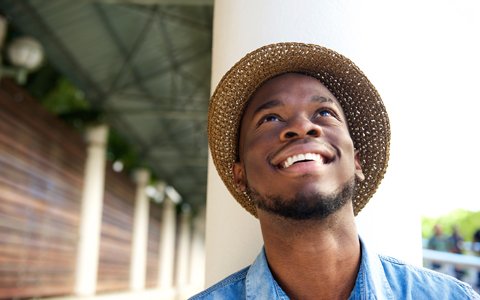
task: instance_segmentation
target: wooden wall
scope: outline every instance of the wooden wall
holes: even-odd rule
[[[0,81],[0,298],[4,299],[69,294],[73,292],[75,270],[78,227],[83,180],[83,170],[86,156],[85,145],[80,135],[69,128],[42,108],[38,103],[9,81]]]
[[[149,219],[148,238],[147,266],[146,283],[147,288],[153,288],[157,286],[159,269],[160,234],[161,228],[162,213],[161,206],[152,202],[149,211],[150,215]]]
[[[74,293],[76,259],[86,150],[86,144],[80,134],[42,108],[36,100],[31,98],[12,82],[3,80],[0,84],[0,299],[14,299],[69,295]],[[97,293],[129,290],[134,203],[136,186],[126,174],[112,172],[111,163],[107,162],[103,208],[97,284]],[[161,212],[160,205],[151,202],[149,220],[146,286],[154,288],[157,282]]]
[[[123,174],[116,173],[107,168],[105,182],[105,190],[101,230],[100,253],[97,284],[97,292],[120,291],[129,289],[129,280],[132,240],[133,215],[135,196],[135,185]]]

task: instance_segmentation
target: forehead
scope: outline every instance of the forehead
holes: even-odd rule
[[[273,100],[280,100],[283,96],[287,96],[293,94],[297,97],[305,97],[320,96],[327,99],[329,102],[333,102],[343,113],[342,107],[334,95],[317,79],[308,75],[297,73],[286,73],[274,77],[264,82],[251,96],[244,111],[244,116],[255,110],[257,106],[261,105],[265,102]]]

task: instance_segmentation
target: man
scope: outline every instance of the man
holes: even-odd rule
[[[464,239],[460,232],[460,229],[458,225],[453,225],[452,227],[452,231],[451,235],[447,238],[448,251],[452,253],[461,254],[463,254],[464,250]],[[466,270],[459,266],[455,265],[454,266],[454,276],[461,281],[466,274]]]
[[[357,235],[354,217],[366,204],[377,188],[386,170],[389,152],[390,130],[388,116],[378,93],[362,72],[348,59],[335,52],[320,46],[295,43],[282,43],[263,47],[250,53],[241,60],[222,78],[211,99],[208,124],[210,149],[217,170],[229,190],[240,204],[260,221],[265,247],[252,265],[231,276],[191,299],[477,299],[478,295],[466,284],[441,274],[407,265],[394,259],[373,254]]]
[[[471,249],[475,256],[480,256],[480,229],[477,229],[474,234],[473,237],[471,245]],[[476,285],[477,290],[480,290],[480,270],[477,270],[477,280],[475,285]]]
[[[444,251],[444,252],[448,251],[448,241],[447,237],[443,234],[443,230],[440,224],[435,224],[433,229],[433,233],[429,239],[428,241],[427,248],[433,250],[440,251]],[[439,270],[442,268],[442,264],[434,261],[431,265],[431,269],[435,270]]]

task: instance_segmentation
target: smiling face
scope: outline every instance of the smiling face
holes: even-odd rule
[[[238,188],[249,193],[259,208],[276,213],[281,210],[283,216],[290,217],[289,210],[303,209],[302,216],[293,215],[293,218],[303,218],[309,215],[309,210],[327,206],[334,211],[350,200],[353,194],[354,177],[363,181],[363,174],[348,130],[347,121],[337,100],[326,87],[313,77],[294,73],[289,73],[271,79],[261,86],[251,98],[243,116],[240,132],[239,151],[239,161],[234,166],[234,178]],[[317,213],[323,216],[332,212]]]

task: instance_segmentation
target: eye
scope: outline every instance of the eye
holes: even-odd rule
[[[273,114],[269,114],[264,116],[259,120],[258,125],[260,125],[264,123],[271,122],[277,122],[281,121],[281,118],[277,115]]]
[[[324,117],[331,117],[331,116],[335,117],[334,113],[331,110],[327,109],[323,109],[325,108],[321,109],[320,109],[316,112],[315,117],[317,116]]]
[[[323,110],[319,112],[319,116],[320,115],[324,117],[330,116],[332,115],[330,111],[326,110]]]
[[[280,117],[276,115],[268,115],[264,116],[261,120],[260,118],[260,123],[272,122],[276,122],[280,121]]]

